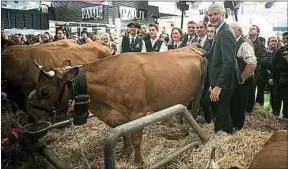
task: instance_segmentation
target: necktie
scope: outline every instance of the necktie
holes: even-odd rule
[[[175,44],[174,47],[174,49],[177,49],[177,44]]]
[[[202,40],[200,39],[199,39],[198,42],[200,45]]]
[[[189,44],[193,43],[192,42],[192,36],[190,36],[189,40]]]
[[[133,36],[131,39],[130,48],[132,48],[135,40],[134,40]]]

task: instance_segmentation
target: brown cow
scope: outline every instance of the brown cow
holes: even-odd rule
[[[62,40],[58,41],[40,45],[19,45],[7,47],[2,53],[2,78],[8,81],[8,86],[7,91],[9,99],[12,99],[16,101],[20,108],[24,108],[25,102],[29,94],[35,87],[39,71],[33,64],[33,59],[45,66],[58,66],[64,61],[70,59],[73,65],[87,63],[96,59],[103,58],[112,54],[109,49],[97,43],[93,43],[82,45],[77,45],[72,41],[66,40]]]
[[[283,130],[275,133],[268,139],[265,144],[263,149],[258,153],[251,163],[249,167],[249,168],[254,169],[252,168],[267,169],[275,168],[280,169],[287,169],[288,167],[288,134],[287,130]]]
[[[148,111],[158,111],[177,104],[186,104],[193,100],[194,113],[196,114],[203,89],[206,73],[206,59],[203,58],[189,47],[185,47],[180,49],[158,53],[126,53],[102,59],[83,65],[86,70],[86,74],[88,89],[91,101],[89,105],[89,110],[97,117],[111,127],[115,127],[128,122],[145,116]],[[38,101],[38,105],[42,107],[50,107],[58,100],[63,82],[68,82],[75,78],[79,71],[79,67],[70,67],[69,61],[65,61],[61,67],[51,68],[42,68],[39,75],[39,80],[36,87],[36,94]],[[143,129],[132,133],[132,143],[135,149],[135,156],[134,163],[142,165],[143,162],[140,151],[140,147]],[[131,154],[129,142],[126,136],[124,150],[125,155]],[[37,122],[44,120],[45,114],[39,114],[33,116]],[[61,102],[67,102],[69,93],[67,88]],[[49,78],[46,71],[52,71],[55,76]]]
[[[280,130],[272,135],[266,142],[264,145],[263,149],[257,154],[251,163],[249,167],[249,169],[256,169],[254,168],[261,169],[287,169],[288,167],[288,134],[287,130]],[[215,160],[215,149],[214,147],[211,153],[211,157],[206,168],[207,169],[219,169],[219,167]],[[240,168],[234,166],[229,169],[238,169]]]

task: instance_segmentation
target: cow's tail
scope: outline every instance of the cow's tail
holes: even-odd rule
[[[202,57],[202,58],[204,62],[204,63],[201,68],[200,74],[201,80],[201,88],[202,86],[204,90],[205,79],[206,81],[207,72],[208,60],[204,57]]]
[[[191,105],[189,105],[189,107],[192,111],[192,115],[196,120],[196,116],[197,118],[200,102],[202,95],[202,94],[204,90],[205,81],[207,72],[207,59],[202,57],[203,65],[201,62],[200,68],[200,72],[199,70],[200,76],[199,74],[200,80],[199,88],[200,90],[196,92],[193,99],[191,103]],[[192,105],[192,110],[191,108]]]

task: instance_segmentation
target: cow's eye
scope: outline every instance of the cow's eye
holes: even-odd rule
[[[47,89],[42,89],[41,92],[41,97],[43,98],[47,98],[49,95],[49,90]]]

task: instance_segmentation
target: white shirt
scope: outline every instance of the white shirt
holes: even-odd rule
[[[159,50],[159,52],[163,52],[168,50],[167,46],[166,46],[165,42],[163,42]],[[153,48],[158,39],[157,37],[154,41],[152,38],[150,38],[152,46],[152,48]]]
[[[203,47],[206,41],[207,37],[207,35],[203,36],[205,37],[200,38],[198,35],[198,43],[201,38],[201,42],[202,43],[200,43],[202,47]]]
[[[175,43],[174,41],[173,46],[175,46],[176,44],[177,48],[178,49],[182,42],[182,41],[177,42],[179,43]]]
[[[237,57],[239,58],[243,58],[244,62],[247,64],[257,64],[257,58],[256,58],[253,46],[248,42],[243,42],[240,47],[238,51],[237,52]],[[235,40],[237,41],[243,36],[240,36],[240,37]]]
[[[117,50],[116,54],[120,54],[122,51],[122,46],[123,36],[122,39],[121,37],[117,46]],[[141,52],[146,52],[146,46],[144,41],[142,38],[142,47]],[[129,34],[130,45],[133,37],[135,42],[137,36],[132,36],[133,35]]]
[[[192,42],[195,38],[197,36],[194,35],[190,36],[188,33],[188,36],[187,45],[192,43]],[[191,41],[190,39],[191,38]]]

